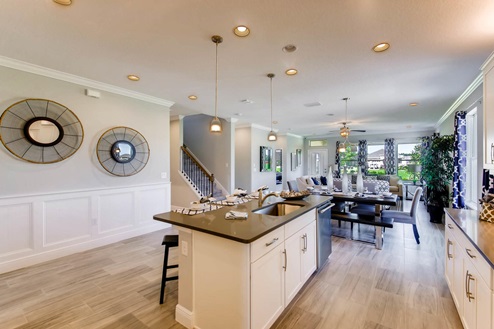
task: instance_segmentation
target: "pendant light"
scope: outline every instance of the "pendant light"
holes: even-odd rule
[[[217,116],[218,90],[218,44],[223,42],[223,38],[221,36],[215,35],[210,39],[216,44],[216,65],[215,86],[215,116],[211,122],[210,125],[210,132],[215,133],[221,133],[222,131],[222,126],[221,122]]]
[[[275,77],[276,76],[272,73],[270,73],[266,76],[271,79],[270,80],[271,99],[271,119],[270,123],[271,125],[271,129],[268,135],[268,141],[275,141],[277,140],[277,136],[272,127],[273,119],[273,77]]]

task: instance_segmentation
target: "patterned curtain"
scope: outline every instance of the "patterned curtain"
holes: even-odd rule
[[[490,174],[490,173],[489,169],[483,169],[483,173],[482,192],[482,198],[489,193],[492,194],[494,193],[494,175]]]
[[[454,162],[453,185],[453,199],[452,204],[454,208],[465,209],[466,181],[467,147],[466,115],[466,111],[460,111],[455,113],[454,128]]]
[[[367,158],[368,156],[367,142],[366,140],[359,140],[358,149],[358,165],[364,176],[368,174]]]
[[[336,141],[336,145],[335,160],[335,165],[336,169],[334,173],[335,177],[341,177],[339,176],[340,170],[340,157],[338,149],[339,151],[340,142],[338,141]]]
[[[386,174],[391,175],[396,173],[395,151],[395,145],[394,140],[395,139],[391,138],[389,139],[385,139],[384,150],[384,165]]]

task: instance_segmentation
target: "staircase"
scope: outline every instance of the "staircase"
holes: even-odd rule
[[[181,157],[182,161],[181,172],[191,185],[201,197],[218,197],[223,195],[222,190],[218,188],[215,182],[214,174],[211,173],[205,168],[203,166],[184,144],[181,148]]]

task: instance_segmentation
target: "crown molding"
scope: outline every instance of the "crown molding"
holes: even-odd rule
[[[470,96],[483,81],[483,75],[482,73],[477,76],[477,77],[467,88],[450,107],[443,115],[438,121],[434,127],[437,130],[442,123],[453,113],[457,110],[460,105]]]
[[[0,66],[2,66],[30,73],[55,79],[88,87],[132,98],[151,103],[165,106],[165,107],[169,108],[175,104],[174,102],[141,93],[118,87],[108,84],[89,79],[63,72],[51,69],[33,64],[2,56],[0,56]]]

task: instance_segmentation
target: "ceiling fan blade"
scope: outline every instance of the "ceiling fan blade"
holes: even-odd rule
[[[363,130],[351,129],[351,131],[356,132],[366,132],[366,130]]]

